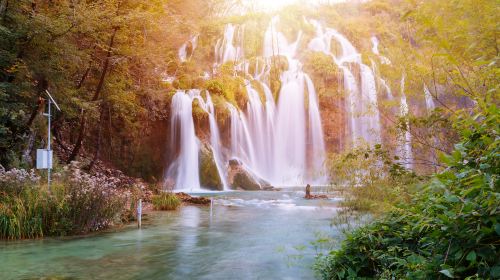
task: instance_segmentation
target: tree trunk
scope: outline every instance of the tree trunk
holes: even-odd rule
[[[93,96],[92,103],[98,100],[104,84],[105,79],[109,66],[109,61],[112,54],[112,50],[114,43],[114,39],[117,33],[118,27],[114,27],[112,35],[108,46],[106,58],[104,62],[100,77],[99,82]],[[82,145],[83,139],[85,135],[85,129],[86,121],[85,123],[86,115],[86,111],[82,111],[80,122],[80,130],[79,135],[77,141],[69,158],[67,159],[67,163],[69,163],[74,160],[75,160],[78,155]],[[85,78],[86,78],[90,70],[90,66],[89,66],[78,86],[81,87]]]
[[[95,164],[95,163],[99,158],[101,146],[102,132],[102,128],[105,117],[106,106],[105,105],[101,105],[100,116],[98,126],[98,131],[97,136],[96,147],[93,158],[89,165],[88,166],[88,172],[91,172],[92,169]]]
[[[82,108],[80,119],[80,129],[76,143],[71,153],[66,162],[69,163],[74,160],[75,160],[81,148],[86,128],[86,115],[84,110]]]
[[[8,0],[0,0],[0,20],[4,21],[3,20],[8,6]]]

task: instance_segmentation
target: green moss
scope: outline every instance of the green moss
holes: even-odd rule
[[[223,127],[226,125],[230,118],[230,112],[227,106],[226,101],[223,97],[219,96],[212,96],[212,100],[214,104],[215,113],[216,115],[216,119],[219,125],[219,127]]]
[[[214,190],[223,190],[223,186],[222,181],[219,175],[215,161],[212,154],[211,150],[207,149],[208,148],[203,148],[200,154],[200,184],[204,187]]]
[[[315,86],[316,91],[320,98],[327,96],[338,96],[340,92],[339,79],[341,72],[337,65],[336,65],[331,57],[325,54],[318,52],[306,52],[303,57],[302,61],[304,61],[303,67],[305,72],[309,74],[310,78],[312,79]]]
[[[246,91],[244,84],[244,80],[240,77],[236,77],[223,71],[221,71],[216,78],[210,80],[205,83],[204,89],[208,90],[212,96],[218,96],[223,98],[230,103],[237,107],[241,109],[245,108],[248,99]]]
[[[277,101],[281,87],[281,82],[280,78],[282,73],[288,69],[289,67],[287,58],[283,56],[275,56],[271,58],[270,80],[270,88],[276,101]]]
[[[259,190],[261,189],[259,184],[252,179],[248,173],[244,172],[239,172],[234,176],[234,180],[232,186],[234,189],[253,190]]]

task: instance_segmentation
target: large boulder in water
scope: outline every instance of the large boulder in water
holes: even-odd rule
[[[229,163],[229,184],[232,189],[239,190],[269,190],[273,188],[268,182],[252,173],[249,169],[248,171],[241,162],[235,159],[231,159]]]
[[[200,165],[200,183],[202,187],[212,190],[222,190],[224,189],[222,181],[217,168],[211,147],[207,144],[203,144],[200,150],[199,158],[200,162],[199,167]]]

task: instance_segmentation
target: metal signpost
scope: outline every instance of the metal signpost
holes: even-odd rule
[[[44,90],[48,97],[48,112],[43,114],[47,116],[48,120],[47,149],[37,149],[37,156],[36,165],[37,169],[47,169],[47,181],[49,190],[50,192],[51,175],[52,163],[53,153],[51,149],[51,104],[54,104],[56,106],[57,110],[62,111],[51,95],[48,90]]]

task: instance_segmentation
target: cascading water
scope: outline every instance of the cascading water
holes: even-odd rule
[[[350,119],[349,123],[351,134],[352,143],[354,147],[365,144],[372,146],[381,142],[381,134],[380,115],[378,107],[378,100],[375,79],[372,69],[361,62],[361,56],[350,42],[344,36],[334,29],[328,28],[323,28],[319,22],[312,20],[310,22],[316,29],[316,37],[309,42],[308,48],[313,51],[322,52],[330,56],[343,72],[344,88],[346,92],[346,108]],[[341,53],[337,55],[331,52],[331,40],[333,39],[338,42],[341,48]],[[359,66],[361,81],[360,87],[351,69],[353,65]],[[378,52],[378,48],[374,48],[374,51]]]
[[[250,62],[244,58],[243,27],[229,24],[225,27],[223,39],[219,39],[215,47],[215,61],[214,74],[221,64],[231,61],[235,62],[235,70],[245,73],[245,87],[248,98],[245,111],[241,111],[234,104],[226,103],[230,114],[230,148],[223,149],[215,116],[215,110],[209,94],[204,101],[199,91],[177,92],[172,103],[172,142],[179,147],[177,157],[168,170],[167,175],[175,179],[176,188],[200,188],[198,155],[200,147],[199,141],[195,136],[191,108],[193,99],[198,99],[200,106],[208,113],[210,128],[210,143],[217,168],[225,189],[229,188],[227,181],[228,176],[226,168],[228,160],[236,158],[249,173],[276,186],[297,185],[308,183],[324,184],[327,179],[324,175],[325,145],[321,117],[315,89],[311,78],[303,72],[301,63],[296,57],[302,33],[299,31],[295,40],[290,44],[285,35],[278,31],[279,18],[275,17],[271,21],[264,35],[263,58],[255,58],[255,69],[249,74]],[[317,21],[310,21],[316,28],[316,37],[308,43],[308,49],[328,54],[343,72],[344,88],[346,92],[346,106],[353,148],[365,144],[372,146],[381,142],[381,132],[380,115],[378,107],[377,80],[385,91],[389,99],[393,99],[391,89],[383,79],[375,76],[376,69],[363,64],[361,56],[354,47],[342,34],[331,28],[323,28]],[[276,100],[269,87],[272,56],[285,57],[289,67],[280,74],[281,87]],[[331,49],[332,38],[341,46],[339,53],[334,54]],[[378,41],[374,44],[373,51],[378,54]],[[180,60],[184,58],[184,51],[180,52]]]
[[[400,112],[400,116],[404,121],[404,128],[399,134],[397,139],[398,141],[398,145],[396,149],[396,154],[399,158],[405,168],[410,169],[413,167],[413,160],[412,145],[411,143],[412,139],[410,131],[409,116],[408,117],[409,111],[405,90],[405,76],[403,75],[401,82],[401,95]]]
[[[390,60],[386,57],[381,55],[378,46],[379,48],[379,43],[380,43],[377,37],[376,36],[372,36],[371,38],[372,46],[372,52],[378,56],[382,64],[387,64],[387,65],[391,64]]]
[[[282,85],[276,105],[271,91],[264,81],[269,73],[270,65],[269,59],[265,59],[266,64],[259,67],[257,59],[253,81],[262,87],[263,92],[259,93],[252,85],[252,81],[245,81],[248,98],[247,110],[246,114],[239,111],[232,105],[228,104],[231,115],[231,145],[232,157],[238,158],[257,176],[275,185],[300,185],[309,182],[323,185],[326,181],[323,163],[325,158],[325,151],[322,126],[316,94],[313,83],[307,75],[302,71],[300,62],[294,58],[301,36],[299,31],[296,41],[290,44],[282,33],[277,31],[277,24],[280,19],[274,17],[264,35],[264,57],[268,58],[279,55],[285,57],[288,62],[288,69],[282,73],[280,79]],[[305,97],[307,92],[309,102],[306,106]],[[307,153],[311,159],[309,163]],[[306,113],[306,107],[310,110]]]
[[[224,164],[222,152],[221,153],[220,135],[217,123],[215,117],[215,113],[214,106],[209,93],[207,91],[206,95],[207,101],[205,105],[206,111],[209,115],[210,137],[210,141],[215,163],[218,171],[219,176],[222,182],[224,191],[229,189],[227,181],[227,173],[225,167],[224,169]]]
[[[196,136],[192,114],[192,104],[193,100],[191,96],[183,91],[179,91],[173,96],[171,108],[172,109],[171,118],[171,146],[175,149],[179,148],[179,154],[175,162],[172,163],[166,174],[167,183],[169,179],[174,180],[176,188],[181,189],[199,190],[200,186],[198,165],[199,141]]]
[[[191,37],[189,41],[186,42],[182,45],[181,46],[178,51],[178,55],[179,59],[181,62],[185,62],[188,58],[188,52],[187,54],[188,48],[188,44],[191,48],[191,56],[197,46],[198,35],[195,35]]]
[[[413,167],[413,160],[412,143],[411,145],[412,137],[410,132],[409,119],[408,115],[409,113],[409,109],[405,92],[405,76],[403,75],[401,82],[401,94],[399,115],[404,121],[404,129],[398,132],[397,139],[397,145],[395,153],[400,159],[400,161],[404,166],[405,168],[410,169]],[[379,44],[378,38],[373,35],[371,39],[372,43],[372,52],[377,55],[380,60],[381,64],[391,64],[390,60],[384,56],[381,55],[378,48]],[[388,99],[393,101],[394,97],[390,88],[385,81],[385,80],[380,77],[379,80],[381,84],[386,90]],[[426,94],[426,102],[427,100],[427,92]],[[375,63],[373,67],[375,68]],[[432,102],[432,98],[430,101]]]
[[[424,83],[424,93],[426,105],[427,110],[429,113],[435,110],[435,104],[432,96],[427,86]]]
[[[187,92],[179,91],[175,94],[172,100],[171,135],[171,144],[173,148],[179,147],[180,151],[176,161],[172,163],[166,174],[167,181],[171,179],[175,180],[175,185],[176,189],[186,189],[192,191],[200,190],[199,171],[199,156],[200,144],[195,132],[192,114],[192,105],[194,100],[197,100],[200,107],[208,114],[210,130],[210,142],[213,156],[224,190],[228,190],[227,177],[224,167],[221,149],[219,131],[216,121],[214,107],[210,95],[206,93],[206,102],[201,95],[200,90],[193,89]],[[180,135],[177,134],[180,130]]]
[[[311,149],[311,158],[312,162],[313,170],[317,172],[322,170],[322,167],[326,158],[324,157],[326,156],[325,145],[323,137],[323,131],[320,113],[315,90],[314,85],[311,79],[308,75],[305,75],[307,85],[309,105],[308,107],[309,111],[310,130],[309,134],[311,138],[310,142],[312,146]],[[319,178],[326,179],[324,174],[313,174],[314,178]]]
[[[380,78],[379,80],[381,85],[384,87],[385,91],[386,91],[387,97],[389,100],[393,100],[394,98],[394,96],[393,96],[391,88],[389,87],[387,83],[384,79]]]
[[[243,55],[243,48],[241,47],[243,40],[243,32],[244,28],[240,26],[236,26],[231,24],[229,24],[225,27],[223,39],[219,39],[215,47],[215,51],[216,65],[219,65],[229,61],[238,61],[242,59]]]

